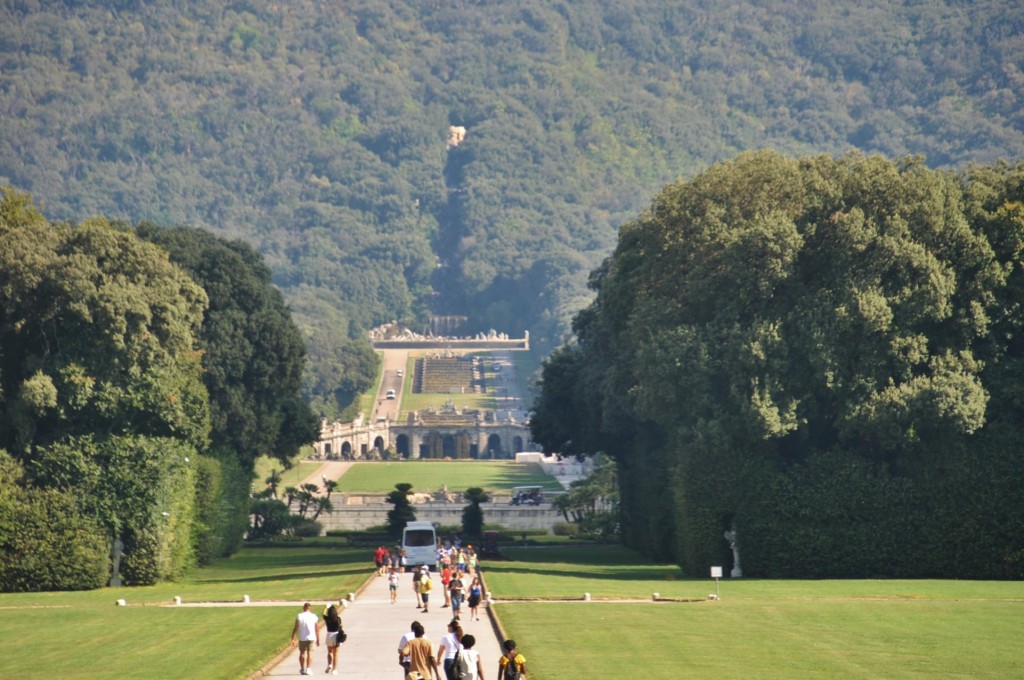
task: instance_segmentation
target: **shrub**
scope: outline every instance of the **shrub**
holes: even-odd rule
[[[196,524],[193,538],[197,562],[201,565],[208,564],[217,558],[227,556],[237,552],[245,535],[249,519],[249,504],[250,477],[235,457],[228,452],[224,455],[198,456],[196,463]]]
[[[252,517],[252,523],[249,527],[247,538],[254,541],[263,540],[280,535],[291,523],[291,516],[285,503],[275,498],[258,498],[252,500],[250,512]]]
[[[552,533],[557,536],[575,537],[579,535],[580,531],[578,525],[574,523],[564,522],[557,522],[552,528]]]
[[[0,591],[9,592],[92,589],[104,586],[109,576],[108,542],[102,527],[92,519],[82,516],[76,509],[74,500],[65,494],[51,490],[19,490],[13,493],[0,493]]]
[[[292,529],[293,535],[297,537],[316,537],[321,535],[322,529],[322,524],[314,520],[303,518],[297,518]]]

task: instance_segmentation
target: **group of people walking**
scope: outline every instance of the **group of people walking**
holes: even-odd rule
[[[320,637],[319,620],[316,614],[312,612],[312,606],[308,602],[303,605],[303,610],[296,618],[292,633],[291,642],[292,646],[298,646],[299,653],[300,675],[312,675],[312,651],[314,643],[318,648],[321,642]],[[338,663],[338,648],[345,639],[341,618],[335,605],[330,605],[325,608],[323,615],[326,633],[327,665],[326,673],[337,675]]]
[[[453,541],[447,541],[437,548],[437,563],[438,569],[447,566],[452,569],[457,569],[463,573],[476,573],[478,557],[471,544],[462,548],[457,538]],[[390,550],[383,546],[377,546],[374,555],[374,562],[378,574],[382,576],[386,575],[393,570],[403,574],[409,567],[405,551],[398,546]]]
[[[447,542],[438,546],[436,567],[444,599],[443,608],[452,608],[452,618],[436,651],[420,622],[415,620],[398,644],[399,662],[402,667],[404,680],[441,680],[440,671],[444,670],[445,680],[485,680],[484,669],[473,634],[464,634],[461,619],[465,604],[469,611],[469,620],[480,621],[479,610],[483,592],[475,554],[469,545],[465,550],[456,544]],[[300,675],[312,675],[312,649],[321,645],[319,618],[313,611],[310,603],[306,603],[294,623],[291,641],[299,650]],[[327,653],[327,674],[338,674],[338,647],[346,638],[338,608],[334,605],[325,606],[323,614]],[[391,604],[396,604],[400,581],[399,574],[405,571],[401,562],[395,565],[393,558],[401,555],[379,547],[374,556],[377,576],[386,576]],[[518,651],[514,640],[505,640],[496,680],[524,680],[526,660]],[[412,583],[418,609],[425,613],[429,612],[430,596],[434,589],[430,568],[425,565],[412,570]]]
[[[485,680],[483,663],[478,652],[474,648],[476,641],[472,634],[464,634],[459,619],[451,619],[435,655],[433,644],[425,635],[425,629],[419,621],[413,621],[408,632],[400,639],[398,647],[399,663],[403,668],[403,680],[441,680],[442,669],[446,680]],[[496,680],[526,680],[526,658],[518,652],[516,642],[510,639],[502,643],[504,652],[499,662]]]

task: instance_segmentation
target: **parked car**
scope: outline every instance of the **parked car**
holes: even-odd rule
[[[501,559],[498,544],[498,531],[489,530],[484,533],[483,542],[480,552],[480,557],[490,559]]]
[[[544,502],[543,487],[539,486],[522,486],[513,488],[513,493],[511,501],[511,505],[539,505]]]

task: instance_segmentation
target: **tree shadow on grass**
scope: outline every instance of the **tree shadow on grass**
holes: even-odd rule
[[[267,583],[311,579],[346,577],[357,573],[361,573],[365,570],[356,570],[343,570],[289,573],[285,574],[264,574],[259,576],[243,577],[230,577],[198,580],[193,582],[194,585],[236,583]]]
[[[682,571],[676,567],[669,565],[660,570],[656,567],[649,567],[641,569],[633,568],[626,568],[597,571],[582,570],[577,572],[553,569],[537,568],[526,566],[503,566],[495,564],[488,564],[487,574],[496,573],[514,575],[545,576],[599,580],[622,581],[636,581],[689,580],[684,578]]]

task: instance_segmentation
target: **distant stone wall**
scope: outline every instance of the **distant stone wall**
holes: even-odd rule
[[[427,339],[393,340],[377,340],[372,342],[373,347],[377,349],[443,349],[494,350],[529,350],[529,338],[503,340],[495,339],[476,340],[470,339],[453,339],[449,340]]]
[[[514,530],[550,530],[556,523],[565,521],[563,515],[552,508],[550,504],[537,507],[522,507],[486,503],[482,505],[485,524],[499,525]],[[321,515],[318,520],[326,530],[364,530],[385,525],[387,521],[387,513],[393,506],[387,503],[368,503],[360,505],[347,505],[338,507],[329,515]],[[461,516],[464,505],[452,503],[425,503],[414,505],[417,520],[428,521],[446,526],[461,525]]]

